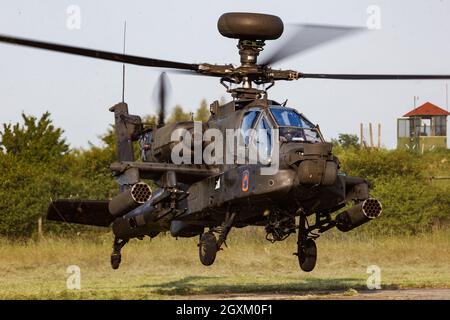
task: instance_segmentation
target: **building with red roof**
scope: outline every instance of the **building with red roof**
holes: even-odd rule
[[[439,148],[447,148],[447,118],[450,114],[448,111],[429,102],[427,102],[419,106],[408,112],[401,118],[397,119],[397,148],[402,149],[416,150],[417,151],[422,152]]]
[[[429,102],[427,102],[422,105],[410,111],[404,115],[402,116],[405,117],[413,117],[418,116],[416,117],[427,116],[446,116],[450,115],[450,112],[447,111]]]

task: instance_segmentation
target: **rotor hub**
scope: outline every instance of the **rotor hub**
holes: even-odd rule
[[[239,40],[239,42],[237,46],[239,50],[239,51],[241,66],[251,66],[256,65],[257,61],[257,58],[259,54],[263,49],[263,47],[265,44],[263,40]]]
[[[264,48],[266,40],[274,40],[278,38],[282,35],[284,28],[283,22],[279,17],[265,14],[245,13],[225,13],[219,18],[218,25],[219,32],[224,36],[229,38],[238,39],[237,49],[239,49],[240,61],[240,66],[202,64],[198,65],[198,72],[206,75],[220,77],[221,83],[235,99],[246,99],[250,98],[257,99],[268,94],[265,92],[278,80],[296,80],[301,76],[298,72],[290,70],[274,70],[267,66],[258,64],[258,57],[260,53]],[[260,85],[269,84],[269,86],[261,90],[252,87],[252,84]],[[240,87],[231,88],[233,84]]]
[[[236,84],[242,84],[242,87],[231,89],[227,86],[227,91],[231,93],[234,98],[254,98],[259,97],[265,94],[265,90],[260,90],[252,88],[252,83],[260,84],[272,82],[267,76],[264,68],[257,65],[257,59],[265,44],[265,40],[273,40],[277,39],[282,35],[284,28],[282,20],[277,16],[265,14],[249,13],[233,12],[223,14],[218,21],[218,31],[225,37],[231,38],[239,40],[238,45],[241,65],[237,68],[232,67],[229,73],[222,77],[222,83],[225,81]]]

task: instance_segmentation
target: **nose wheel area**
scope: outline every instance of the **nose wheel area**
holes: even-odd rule
[[[299,265],[302,271],[307,272],[311,272],[315,268],[317,260],[317,248],[315,240],[319,235],[311,231],[319,225],[319,233],[329,229],[333,226],[330,222],[330,218],[327,216],[325,220],[321,222],[320,215],[316,216],[317,221],[316,225],[312,226],[309,225],[306,215],[300,214],[299,225],[297,247],[297,252],[293,255],[297,255],[298,259]]]
[[[298,241],[298,246],[296,255],[298,256],[299,265],[302,270],[306,272],[312,271],[315,267],[317,260],[317,247],[315,241],[312,239],[308,238],[303,241]]]

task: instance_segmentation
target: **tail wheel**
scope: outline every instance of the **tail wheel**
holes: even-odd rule
[[[199,257],[202,264],[206,266],[209,266],[213,264],[215,260],[217,251],[218,251],[217,242],[216,238],[214,234],[210,232],[201,235],[199,245]]]
[[[118,269],[120,265],[121,261],[121,254],[119,253],[113,253],[111,256],[111,265],[113,269]]]
[[[317,249],[315,241],[312,239],[306,239],[304,242],[298,245],[298,258],[300,267],[303,271],[308,272],[312,271],[314,268],[316,264],[317,258]]]

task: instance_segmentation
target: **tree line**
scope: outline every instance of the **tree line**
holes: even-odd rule
[[[117,193],[118,187],[109,169],[109,165],[116,160],[115,135],[112,124],[100,137],[101,143],[100,147],[90,143],[87,149],[77,149],[71,148],[63,135],[64,131],[53,124],[50,113],[46,112],[42,116],[38,117],[22,113],[22,122],[13,124],[5,123],[0,131],[0,236],[13,237],[31,237],[36,231],[38,218],[45,217],[48,205],[51,200],[60,198],[101,199],[109,199]],[[207,121],[209,114],[209,109],[206,100],[202,100],[195,113],[191,114],[178,105],[174,107],[167,118],[167,122],[173,122],[190,120]],[[86,226],[80,226],[47,222],[45,226],[46,231],[60,233],[85,230]],[[156,121],[157,116],[146,115],[143,120],[148,126]]]
[[[38,217],[45,217],[49,202],[53,199],[109,199],[117,193],[118,186],[109,169],[109,165],[116,160],[115,134],[112,126],[105,129],[100,146],[92,144],[83,149],[71,148],[63,135],[64,131],[52,122],[51,113],[47,112],[39,117],[23,114],[21,123],[5,123],[0,130],[0,237],[25,238],[31,237],[36,233]],[[448,223],[450,219],[450,183],[443,181],[438,183],[431,181],[428,177],[450,172],[450,151],[446,149],[437,150],[420,155],[406,151],[378,149],[359,149],[357,137],[343,133],[338,139],[334,140],[334,151],[340,160],[343,169],[347,174],[360,176],[368,178],[374,186],[371,194],[382,201],[384,210],[380,220],[365,226],[358,232],[397,233],[413,233],[429,231],[435,226]],[[181,106],[175,106],[167,118],[167,122],[192,120],[206,121],[209,116],[208,104],[204,99],[193,114],[184,110]],[[44,231],[63,235],[75,232],[97,229],[83,226],[46,222]],[[155,123],[156,116],[147,116],[142,119],[147,123]]]

